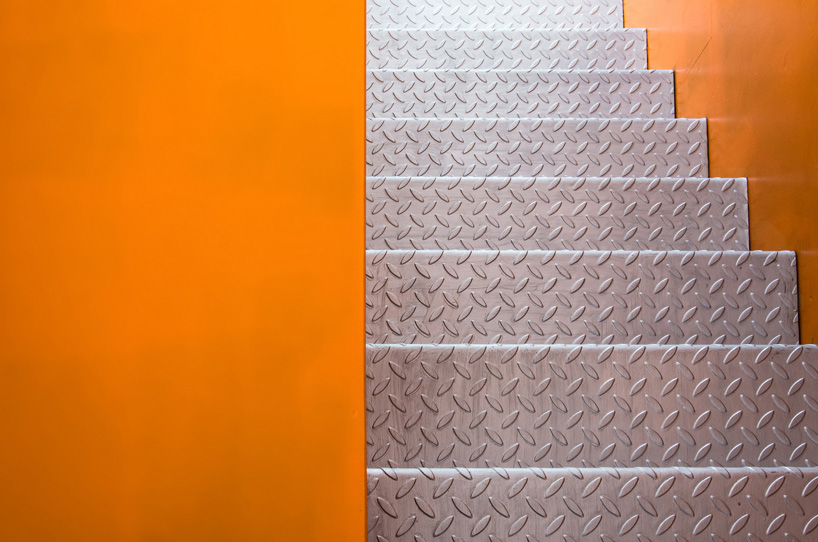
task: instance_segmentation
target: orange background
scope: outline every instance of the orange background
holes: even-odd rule
[[[0,3],[0,255],[0,541],[141,541],[362,540],[364,531],[363,296],[364,3],[358,2],[53,0],[11,0]]]
[[[648,28],[649,62],[651,68],[676,69],[677,115],[683,117],[709,117],[711,176],[749,177],[751,247],[756,250],[797,250],[800,289],[801,343],[818,343],[818,150],[818,3],[812,1],[774,0],[625,0],[625,26]]]
[[[10,0],[0,3],[0,206],[0,521],[0,539],[85,541],[364,540],[363,312],[364,2],[309,1],[161,2],[154,0]],[[679,115],[710,117],[712,174],[750,176],[753,248],[799,249],[804,341],[814,341],[818,332],[816,226],[818,196],[811,179],[818,167],[814,134],[818,8],[807,2],[699,0],[626,0],[627,25],[649,27],[651,66],[677,69]]]

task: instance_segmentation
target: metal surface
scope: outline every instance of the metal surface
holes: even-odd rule
[[[471,0],[367,0],[367,29],[386,28],[468,28],[491,29],[511,28],[518,29],[553,28],[595,28],[618,29],[623,27],[623,9],[621,0],[482,0],[478,2]]]
[[[818,346],[799,347],[796,260],[793,252],[749,252],[746,179],[708,179],[708,139],[705,119],[675,119],[673,73],[647,70],[645,31],[587,29],[622,26],[621,0],[370,0],[368,5],[367,88],[367,263],[366,274],[368,537],[370,541],[631,540],[818,540],[818,357]],[[540,30],[576,26],[582,30]]]
[[[795,254],[790,252],[684,252],[450,251],[368,251],[366,271],[366,339],[372,343],[671,343],[698,343],[751,344],[790,343],[798,341]]]
[[[707,125],[704,119],[654,120],[492,119],[450,120],[378,119],[367,122],[367,176],[584,176],[707,177]]]
[[[748,541],[815,541],[818,523],[818,469],[732,469],[707,468],[703,469],[478,469],[434,469],[368,470],[368,540],[375,542],[403,540],[492,541],[581,540],[623,541],[698,540],[724,541],[732,535]]]
[[[642,30],[626,29],[610,31],[476,30],[401,30],[370,30],[367,35],[367,69],[647,69],[646,31]]]
[[[367,178],[367,249],[427,249],[600,250],[749,250],[746,179],[701,179],[499,178],[453,177],[399,178]]]
[[[818,465],[818,391],[818,348],[811,346],[529,346],[392,346],[367,347],[367,459],[369,467],[560,467],[719,466],[728,467],[788,465],[806,467]]]
[[[380,70],[367,72],[367,116],[374,118],[649,118],[675,118],[674,74],[669,71],[621,71],[473,70]]]

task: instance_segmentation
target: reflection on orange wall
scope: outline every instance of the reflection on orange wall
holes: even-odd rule
[[[775,2],[766,0],[625,0],[626,27],[648,27],[650,68],[677,69],[677,115],[685,117],[709,117],[711,176],[745,176],[749,178],[751,237],[752,248],[759,250],[793,249],[798,252],[802,343],[818,343],[818,130],[818,104],[816,96],[818,85],[818,2]]]
[[[0,263],[0,541],[59,541],[361,540],[364,529],[363,321],[364,3],[358,2],[91,0],[13,0],[0,4]]]

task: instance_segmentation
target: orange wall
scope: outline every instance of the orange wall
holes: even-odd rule
[[[12,0],[0,3],[0,434],[0,540],[14,541],[362,540],[364,529],[363,320],[364,2],[89,0]]]
[[[650,67],[676,69],[678,116],[709,117],[711,176],[747,176],[749,180],[752,249],[765,250],[792,249],[798,252],[799,269],[802,343],[818,343],[818,131],[818,3],[806,1],[734,0],[625,0],[626,26],[648,28]]]

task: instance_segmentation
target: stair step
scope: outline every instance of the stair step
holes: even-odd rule
[[[675,117],[674,78],[672,71],[636,70],[555,71],[543,70],[378,70],[367,72],[367,116],[373,118],[653,118],[671,119]]]
[[[806,467],[818,465],[818,428],[814,411],[818,411],[818,395],[812,387],[818,384],[818,348],[811,346],[544,346],[371,346],[367,346],[367,459],[369,467],[610,467],[671,466],[771,467],[783,464]]]
[[[615,29],[624,27],[622,0],[516,0],[512,2],[501,0],[483,0],[479,3],[468,0],[367,0],[367,28],[472,28],[495,29],[509,28],[524,29],[549,28],[606,28]]]
[[[367,179],[367,248],[385,250],[463,249],[518,250],[749,250],[749,236],[746,179],[571,178],[381,177]]]
[[[475,119],[458,120],[399,119],[370,119],[367,123],[367,176],[531,176],[708,177],[707,124],[705,119],[642,120],[622,119]]]
[[[598,30],[567,30],[555,31],[541,30],[448,30],[369,30],[367,37],[367,69],[620,69],[647,69],[646,31],[642,29]]]
[[[379,542],[398,540],[480,540],[576,540],[590,536],[595,540],[687,540],[691,538],[723,541],[732,535],[745,540],[815,540],[818,523],[818,469],[770,468],[664,469],[405,469],[367,470],[368,541]],[[674,533],[685,533],[683,539]]]
[[[641,343],[791,344],[798,342],[796,257],[793,252],[687,252],[449,251],[367,251],[366,284],[366,336],[369,343],[572,343],[576,344]]]

